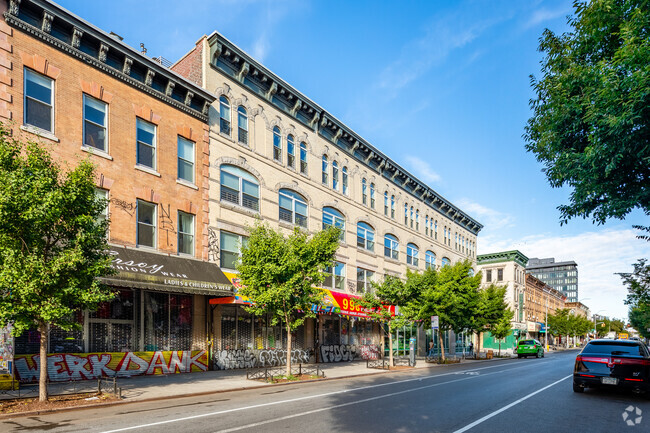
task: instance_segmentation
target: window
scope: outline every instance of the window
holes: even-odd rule
[[[280,162],[282,161],[281,157],[282,151],[281,139],[281,135],[279,127],[275,126],[273,129],[273,159]]]
[[[432,268],[435,269],[435,264],[436,258],[435,254],[431,251],[426,251],[425,256],[425,268],[428,269]]]
[[[306,201],[302,196],[290,190],[284,189],[279,190],[279,219],[286,222],[297,225],[301,227],[307,228],[307,209],[308,209]]]
[[[323,219],[322,223],[323,229],[325,229],[331,226],[337,227],[341,229],[339,240],[345,241],[345,223],[344,216],[337,210],[328,206],[323,209]]]
[[[98,215],[97,220],[98,222],[102,222],[107,220],[109,215],[109,202],[108,191],[104,189],[95,188],[95,194],[98,199],[105,200],[105,206],[100,214]],[[108,238],[108,228],[106,234]]]
[[[106,152],[107,150],[107,104],[101,101],[84,94],[83,97],[83,116],[84,120],[83,127],[83,144],[100,150]]]
[[[419,262],[418,256],[419,252],[419,251],[417,246],[411,243],[407,244],[407,264],[409,264],[413,266],[418,266]]]
[[[438,225],[437,220],[435,220],[434,231],[434,236],[437,241],[437,233]]]
[[[357,268],[357,283],[356,288],[358,293],[365,293],[371,289],[371,282],[375,272],[361,268]]]
[[[156,126],[153,124],[136,117],[137,137],[137,164],[151,168],[155,170],[156,168],[155,160],[156,142]]]
[[[491,282],[492,280],[492,270],[486,270],[486,282]]]
[[[428,214],[425,218],[425,235],[429,235],[429,219]]]
[[[326,267],[325,272],[326,276],[323,282],[323,287],[340,291],[344,291],[345,287],[345,264],[340,262],[335,261],[332,267]]]
[[[243,144],[248,144],[248,119],[246,110],[243,106],[239,106],[237,111],[238,117],[238,141]]]
[[[416,210],[415,221],[415,227],[416,231],[419,231],[419,210]]]
[[[194,215],[179,211],[178,214],[178,252],[182,254],[194,255]]]
[[[366,223],[360,221],[357,226],[357,246],[370,251],[374,251],[374,231],[372,227]]]
[[[220,178],[221,182],[221,191],[220,195],[221,201],[231,202],[259,212],[259,185],[256,178],[249,173],[237,167],[229,165],[222,165]]]
[[[221,252],[220,257],[220,267],[227,269],[235,269],[241,257],[241,247],[246,246],[249,238],[238,235],[222,231],[220,235]]]
[[[29,69],[24,69],[24,123],[50,132],[54,132],[54,81],[47,77],[32,71]]]
[[[498,269],[497,272],[497,281],[503,281],[503,269]]]
[[[389,206],[388,192],[386,191],[384,194],[384,215],[387,216],[388,216]]]
[[[367,205],[368,198],[367,187],[367,181],[364,177],[362,180],[362,203],[365,205]]]
[[[155,248],[156,244],[156,204],[151,203],[140,200],[137,200],[137,246],[145,246]]]
[[[230,105],[228,99],[224,96],[219,97],[220,121],[220,133],[227,134],[225,135],[230,135],[231,125],[230,127],[231,122]]]
[[[303,174],[307,174],[307,149],[306,145],[303,141],[300,145],[300,172]]]
[[[339,173],[338,164],[335,160],[332,163],[332,185],[333,189],[338,190],[339,186]]]
[[[396,260],[398,260],[399,256],[399,246],[397,238],[390,234],[386,234],[384,241],[384,255],[389,258]]]
[[[195,143],[180,136],[178,136],[178,178],[185,180],[191,183],[194,183],[194,157],[195,153],[194,148]]]
[[[346,166],[343,166],[342,171],[342,191],[344,195],[348,195],[349,194],[348,183],[348,171]]]
[[[406,203],[404,206],[404,224],[408,226],[408,206]]]
[[[289,167],[294,168],[295,166],[295,148],[294,139],[293,135],[288,135],[287,138],[287,163]]]
[[[370,206],[373,210],[375,207],[375,185],[376,184],[372,183],[370,185]]]
[[[328,159],[326,155],[323,155],[322,160],[322,183],[325,185],[329,184],[328,183]]]
[[[395,197],[393,194],[391,197],[391,218],[394,219],[395,219]]]
[[[449,258],[445,257],[443,257],[441,261],[442,263],[442,267],[450,266],[451,263]]]
[[[410,227],[413,228],[414,226],[414,210],[412,206],[410,209]]]

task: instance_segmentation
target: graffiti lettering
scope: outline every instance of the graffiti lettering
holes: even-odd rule
[[[218,253],[219,255],[219,239],[217,234],[215,230],[211,228],[208,228],[208,260],[211,262],[218,262],[219,260]]]
[[[359,346],[353,345],[324,345],[320,347],[321,362],[325,363],[351,361],[355,359],[361,359],[365,360],[370,359],[379,359],[380,355],[380,351],[377,345],[363,345]]]
[[[171,215],[170,205],[168,203],[166,211],[163,204],[161,202],[160,207],[161,210],[160,215],[160,229],[165,231],[170,232],[175,234],[176,233]]]
[[[135,212],[136,208],[136,203],[130,203],[116,198],[112,198],[110,201],[115,204],[118,208],[126,212],[131,216],[133,216]]]
[[[286,365],[286,350],[280,349],[239,349],[237,350],[226,350],[216,351],[214,363],[216,369],[223,370],[264,367],[273,367]],[[313,361],[313,349],[293,349],[291,357],[292,363],[308,363]]]

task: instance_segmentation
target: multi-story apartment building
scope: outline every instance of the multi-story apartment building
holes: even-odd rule
[[[481,287],[486,287],[492,284],[506,288],[506,300],[510,309],[515,313],[512,322],[512,333],[501,344],[501,349],[511,350],[519,337],[523,337],[528,329],[525,316],[526,272],[527,257],[518,250],[500,252],[477,255],[477,268],[482,274],[482,280]],[[495,349],[499,348],[499,343],[488,332],[482,334],[480,347]]]
[[[556,310],[565,308],[566,296],[561,292],[552,288],[552,287],[527,272],[526,279],[524,315],[527,322],[527,332],[529,338],[545,339],[547,316],[555,314]]]
[[[105,280],[117,293],[116,299],[93,312],[83,312],[77,318],[83,329],[70,332],[52,329],[49,338],[50,363],[60,361],[63,352],[79,354],[52,370],[52,380],[89,378],[103,369],[121,369],[117,375],[186,371],[207,368],[206,314],[209,297],[232,294],[231,285],[215,264],[209,263],[208,206],[210,182],[210,157],[208,111],[215,98],[211,93],[123,43],[117,35],[107,33],[47,0],[0,1],[4,19],[0,23],[0,115],[20,139],[40,141],[50,146],[55,159],[72,164],[81,159],[90,159],[97,167],[97,193],[110,200],[104,216],[110,218],[109,241],[117,274]],[[38,353],[38,336],[32,332],[16,338],[16,370],[21,380],[33,380],[37,374],[31,354]],[[105,352],[111,362],[96,370],[92,362],[103,362]],[[133,351],[146,351],[149,355],[134,355]]]
[[[215,247],[211,256],[236,283],[235,264],[241,243],[247,238],[247,227],[259,219],[287,231],[297,227],[313,232],[334,224],[342,229],[341,242],[330,277],[324,284],[328,297],[317,320],[308,322],[297,333],[295,342],[304,349],[317,346],[320,360],[348,359],[350,352],[374,352],[381,343],[379,328],[354,309],[354,298],[367,290],[369,282],[387,275],[404,276],[407,269],[417,271],[466,259],[475,260],[476,240],[481,225],[361,137],[342,122],[265,67],[217,32],[201,38],[191,51],[171,68],[218,96],[210,111],[210,231]],[[260,318],[253,319],[236,303],[241,301],[234,297],[216,301],[214,327],[221,364],[227,367],[241,349],[254,349],[255,354],[273,347],[283,347],[282,329],[271,327]],[[409,329],[400,335],[402,343],[415,331]]]
[[[578,302],[578,275],[577,262],[571,261],[555,262],[555,258],[530,258],[526,271],[543,281],[555,289],[560,291],[567,296],[568,302]]]

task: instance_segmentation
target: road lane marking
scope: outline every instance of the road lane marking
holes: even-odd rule
[[[526,400],[535,395],[569,378],[573,377],[573,373],[536,391],[509,404],[498,410],[493,412],[466,426],[452,433],[463,433],[491,418]]]
[[[207,413],[144,424],[105,431],[101,433],[114,433],[126,431],[184,421],[212,416],[221,415],[234,412],[243,411],[264,407],[284,404],[341,394],[387,386],[447,376],[451,375],[455,375],[459,372],[450,372],[428,376],[412,378],[408,379],[364,386],[356,388],[335,391],[309,396],[300,397],[279,401],[275,401],[242,407]],[[481,375],[471,375],[466,378],[455,380],[456,381],[482,377],[497,373],[529,367],[533,364],[513,368],[509,368]],[[477,371],[506,366],[502,364],[470,369],[464,371]],[[555,362],[552,360],[537,362],[534,364]]]

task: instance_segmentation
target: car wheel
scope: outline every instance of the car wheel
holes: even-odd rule
[[[523,355],[519,354],[517,355],[520,360],[522,357],[522,356]]]
[[[574,382],[573,383],[573,391],[577,393],[583,393],[585,388],[579,385]]]

